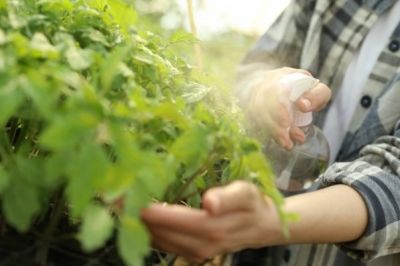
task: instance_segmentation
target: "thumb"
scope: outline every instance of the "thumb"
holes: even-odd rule
[[[328,86],[322,83],[318,83],[314,88],[309,91],[305,93],[304,93],[302,97],[296,101],[296,106],[303,112],[311,112],[318,111],[324,108],[329,101],[331,97],[331,91]]]
[[[209,190],[204,194],[202,206],[206,210],[212,215],[220,215],[231,212],[238,211],[248,211],[252,210],[258,198],[260,198],[260,192],[255,185],[248,182],[242,181],[236,181],[224,187],[213,188]]]

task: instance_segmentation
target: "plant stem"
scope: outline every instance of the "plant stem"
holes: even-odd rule
[[[181,196],[180,198],[175,201],[176,202],[181,202],[187,200],[192,197],[198,195],[196,194],[200,194],[200,195],[206,191],[206,189],[202,189],[204,190],[197,191],[197,190],[193,192],[186,195]]]
[[[178,203],[183,196],[186,191],[190,185],[198,176],[206,171],[207,171],[207,163],[201,167],[196,170],[187,180],[185,184],[180,188],[175,197],[172,201],[172,203]]]
[[[193,35],[193,36],[197,38],[197,29],[194,14],[193,5],[193,1],[191,0],[187,0],[187,4],[188,10],[189,21],[191,32]],[[197,66],[199,70],[203,70],[203,61],[202,50],[200,45],[197,41],[194,45],[194,50],[196,61]]]
[[[209,169],[209,164],[214,161],[214,157],[215,147],[208,155],[203,165],[197,169],[194,173],[187,178],[182,179],[187,181],[186,182],[186,183],[179,189],[171,203],[179,203],[181,198],[183,198],[186,191],[192,182],[200,175],[208,171]]]
[[[204,189],[197,191],[195,191],[191,193],[185,195],[181,195],[181,197],[174,202],[177,202],[185,201],[187,200],[194,196],[196,196],[198,194],[202,194],[210,188],[204,188]],[[228,184],[228,182],[221,182],[217,184],[220,186],[224,186]]]
[[[64,207],[64,202],[60,197],[56,202],[51,220],[49,225],[46,229],[43,235],[42,243],[36,254],[37,261],[39,265],[47,265],[48,250],[49,250],[51,239],[52,241],[52,236],[54,232],[63,213]]]

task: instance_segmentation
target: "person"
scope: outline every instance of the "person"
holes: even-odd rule
[[[296,141],[304,141],[304,135],[296,127],[290,127],[290,118],[279,102],[279,80],[289,73],[296,72],[306,73],[319,79],[320,83],[296,102],[301,111],[315,111],[315,123],[323,128],[332,148],[332,156],[336,161],[315,181],[315,190],[286,198],[284,209],[298,214],[300,218],[289,226],[290,238],[285,238],[274,204],[253,185],[243,181],[238,181],[223,187],[212,188],[203,195],[202,209],[193,209],[186,206],[154,204],[143,210],[142,218],[152,236],[153,245],[160,249],[178,254],[197,262],[221,253],[238,251],[246,248],[275,247],[266,250],[268,254],[254,265],[322,265],[327,266],[380,265],[391,266],[400,265],[400,45],[400,1],[390,0],[298,0],[292,2],[271,28],[247,55],[239,67],[237,95],[250,120],[258,127],[268,129],[268,133],[283,147],[291,149]],[[236,265],[253,265],[244,263]]]

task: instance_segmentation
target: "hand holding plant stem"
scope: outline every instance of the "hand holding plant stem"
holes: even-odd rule
[[[284,207],[285,211],[299,214],[299,219],[289,225],[290,238],[284,236],[283,227],[274,204],[271,199],[262,194],[254,185],[240,180],[224,187],[214,188],[207,191],[203,197],[203,209],[195,209],[180,205],[154,204],[142,211],[142,219],[151,233],[153,246],[165,251],[181,255],[191,261],[200,262],[216,255],[248,248],[297,243],[334,243],[355,240],[364,232],[367,224],[367,210],[364,202],[360,195],[352,188],[344,185],[337,185],[314,192],[299,195],[288,198]],[[353,217],[349,222],[348,217]]]

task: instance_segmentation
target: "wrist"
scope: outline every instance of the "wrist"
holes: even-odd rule
[[[279,214],[277,207],[269,197],[265,197],[265,203],[264,218],[260,220],[262,220],[261,229],[262,233],[258,235],[262,238],[262,242],[260,246],[271,246],[284,244],[287,240],[287,238],[284,234],[284,225],[281,220]]]

